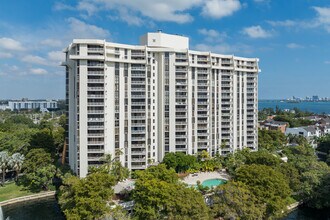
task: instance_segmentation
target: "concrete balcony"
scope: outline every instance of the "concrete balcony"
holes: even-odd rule
[[[104,75],[104,71],[88,71],[88,75]]]
[[[131,84],[144,85],[147,83],[144,81],[131,81]]]
[[[131,71],[144,71],[147,69],[144,67],[133,67],[135,66],[131,67]]]
[[[87,105],[90,106],[103,106],[106,104],[103,102],[88,102]]]
[[[90,122],[104,122],[105,121],[104,118],[88,118],[87,121]]]
[[[134,134],[145,134],[146,132],[146,130],[131,130],[131,133]]]
[[[131,161],[136,162],[146,162],[146,158],[144,157],[142,158],[131,158]]]
[[[91,114],[104,114],[104,110],[88,110],[88,112],[86,113]]]
[[[133,165],[132,163],[131,168],[134,169],[146,169],[146,165]]]
[[[87,51],[90,52],[104,52],[104,48],[87,48]]]
[[[87,91],[104,91],[104,87],[89,87],[88,86]]]
[[[89,133],[88,132],[87,137],[104,137],[104,133]]]
[[[87,145],[104,145],[104,141],[88,141]]]
[[[89,125],[88,128],[88,130],[100,130],[104,129],[104,126],[98,125]]]
[[[147,139],[144,137],[131,137],[132,141],[144,141]]]
[[[146,111],[146,109],[131,109],[131,112],[134,113],[145,113]]]
[[[104,98],[104,95],[92,95],[90,94],[86,96],[89,98]]]

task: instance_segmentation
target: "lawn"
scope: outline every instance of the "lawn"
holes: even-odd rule
[[[0,186],[0,202],[3,201],[14,198],[34,194],[34,193],[28,190],[24,189],[24,187],[22,186],[18,186],[13,182],[11,183],[6,183],[4,187]]]

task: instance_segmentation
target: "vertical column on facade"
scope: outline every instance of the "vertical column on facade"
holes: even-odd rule
[[[104,153],[107,154],[111,154],[113,157],[115,154],[115,73],[115,63],[113,62],[106,62],[105,65],[105,87],[104,96],[105,102],[104,109],[105,119],[104,126],[105,142]]]
[[[194,111],[193,100],[193,92],[194,94],[193,88],[194,88],[193,84],[194,80],[193,81],[194,76],[193,67],[191,67],[190,62],[189,52],[187,51],[186,56],[185,54],[187,65],[187,78],[188,91],[186,96],[187,100],[187,106],[188,108],[186,112],[187,112],[188,120],[187,139],[187,153],[191,155],[195,153],[194,148],[194,143],[193,139],[195,128],[195,120],[193,112]]]
[[[78,109],[77,113],[79,116],[79,122],[78,120],[79,125],[78,129],[79,129],[78,137],[79,139],[79,175],[83,177],[87,175],[88,169],[88,156],[87,147],[88,143],[87,132],[87,123],[88,118],[87,113],[87,103],[88,99],[86,98],[87,96],[87,85],[88,87],[87,78],[87,60],[80,60],[79,69],[78,82],[79,88],[76,88],[79,90],[78,105],[77,104]],[[87,54],[87,45],[80,45],[80,51],[81,55]]]
[[[148,115],[149,111],[148,98],[148,92],[147,77],[146,75],[147,71],[145,58],[146,58],[145,50],[131,50],[131,59],[135,61],[135,62],[131,64],[131,98],[132,124],[131,130],[132,134],[131,138],[132,156],[132,169],[145,169],[148,152],[148,143],[149,131],[147,127],[148,125]]]
[[[166,100],[165,93],[165,61],[164,54],[162,53],[157,53],[159,52],[155,53],[155,61],[157,65],[156,67],[157,73],[157,87],[156,85],[157,93],[157,98],[158,100],[156,108],[157,108],[158,117],[156,119],[157,125],[158,123],[158,127],[157,142],[156,140],[158,151],[158,155],[159,163],[165,155],[167,145],[165,143],[165,98]]]
[[[79,60],[75,62],[72,61],[67,59],[67,88],[66,86],[67,91],[67,95],[68,99],[67,104],[68,111],[67,115],[68,127],[68,140],[67,142],[68,146],[69,160],[70,168],[76,172],[78,172],[78,149],[77,144],[78,146],[77,129],[77,116],[76,112],[77,108],[77,104],[75,95],[76,85],[76,80],[75,80],[77,72],[77,67],[76,63],[80,61]],[[69,51],[67,55],[68,56],[74,52]],[[79,45],[76,46],[79,47]]]
[[[242,97],[243,109],[243,113],[242,122],[243,130],[242,139],[243,137],[242,144],[242,148],[247,147],[247,113],[249,109],[247,109],[247,105],[248,101],[247,96],[247,76],[246,72],[243,72],[242,81]]]
[[[178,125],[176,122],[176,99],[175,95],[176,89],[175,75],[176,71],[176,66],[174,65],[175,55],[174,53],[165,52],[165,76],[166,74],[165,83],[165,124],[167,115],[169,116],[169,121],[168,125],[169,129],[169,152],[175,152],[176,150],[176,141],[175,137],[176,127]],[[169,111],[167,114],[167,96],[168,93],[168,101]],[[169,74],[168,75],[168,82],[166,73],[168,69]],[[167,82],[168,84],[169,90],[168,92],[166,91],[167,87]],[[167,61],[168,59],[168,63],[167,65]]]
[[[176,52],[175,54],[175,58],[174,62],[175,66],[174,80],[175,88],[174,94],[175,102],[175,113],[171,115],[175,116],[175,133],[173,134],[175,139],[175,150],[180,152],[187,153],[188,151],[187,141],[189,132],[188,126],[189,122],[188,116],[189,106],[187,100],[188,88],[187,79],[188,73],[187,60],[186,53]]]

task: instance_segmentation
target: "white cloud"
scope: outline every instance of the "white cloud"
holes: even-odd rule
[[[57,63],[65,60],[65,54],[61,51],[50,51],[52,52],[48,52],[48,59],[52,61],[57,62]]]
[[[299,24],[299,22],[291,20],[286,20],[282,21],[267,21],[270,25],[274,26],[278,26],[289,27],[295,26]]]
[[[59,47],[63,46],[63,44],[60,40],[56,39],[54,39],[48,38],[50,39],[46,39],[42,41],[41,42],[42,45],[52,47]]]
[[[77,4],[76,10],[85,11],[90,16],[101,10],[111,12],[111,19],[118,18],[115,16],[113,16],[113,11],[117,12],[120,19],[131,24],[141,25],[141,22],[132,21],[128,19],[128,15],[132,16],[131,20],[132,19],[142,16],[140,15],[159,21],[168,21],[180,23],[185,23],[190,22],[194,19],[190,14],[184,11],[191,9],[196,6],[200,6],[203,2],[202,0],[169,0],[165,1],[161,0],[153,0],[151,3],[150,0],[141,0],[137,1],[127,0],[100,0],[96,1],[92,0],[82,0]],[[61,5],[55,5],[54,8],[67,9],[71,10],[71,8],[67,6]],[[129,12],[130,14],[126,13]]]
[[[129,25],[141,26],[141,25],[145,23],[145,21],[141,18],[137,16],[126,8],[122,7],[120,8],[118,8],[118,16],[115,16],[111,15],[107,17],[111,19],[112,20],[120,20],[125,22]]]
[[[205,38],[204,40],[208,42],[220,42],[224,40],[226,37],[227,39],[227,34],[225,33],[221,33],[213,29],[208,29],[202,28],[204,29],[199,29],[198,32],[200,34],[204,36],[205,36]]]
[[[330,64],[330,61],[324,61],[325,64]]]
[[[295,43],[290,43],[285,46],[290,49],[294,49],[305,48],[303,46]]]
[[[0,58],[10,58],[14,56],[10,53],[6,52],[0,52]]]
[[[202,9],[202,15],[206,17],[210,17],[218,19],[228,16],[232,15],[233,13],[237,11],[242,7],[240,1],[238,0],[207,0],[205,4]]]
[[[73,38],[106,38],[110,35],[109,31],[102,28],[98,27],[97,26],[88,24],[82,21],[72,17],[71,17],[67,20],[69,23],[70,29],[69,33],[72,37]]]
[[[2,37],[4,38],[0,38],[0,48],[7,49],[5,50],[20,51],[24,51],[25,49],[20,42],[15,40],[11,38],[10,38]]]
[[[315,26],[320,26],[324,27],[325,30],[330,33],[330,7],[313,7],[313,9],[317,12],[317,16],[315,24]]]
[[[243,29],[243,33],[247,35],[252,38],[268,38],[272,36],[271,32],[264,30],[261,26],[257,25],[259,26],[255,26],[247,27]]]
[[[89,3],[91,2],[82,1],[78,3],[77,9],[80,11],[86,11],[88,15],[88,16],[92,16],[93,15],[99,10],[95,4]]]
[[[220,36],[220,33],[217,31],[213,29],[208,29],[202,28],[204,29],[199,29],[198,32],[203,35],[206,35],[204,36],[215,38]]]
[[[180,23],[180,24],[193,21],[193,16],[188,11],[195,8],[201,9],[201,13],[206,17],[211,17],[217,19],[219,19],[223,17],[232,15],[234,12],[239,10],[242,6],[239,0],[171,0],[153,0],[152,2],[149,0],[100,0],[96,1],[92,0],[80,0],[74,9],[82,12],[86,12],[89,17],[100,11],[106,11],[110,13],[109,18],[115,20],[121,20],[131,25],[139,25],[144,24],[146,20],[151,20],[149,18],[156,21],[164,21]],[[61,3],[56,3],[53,8],[56,10],[72,10],[72,6]]]
[[[270,25],[280,27],[292,27],[305,28],[303,29],[310,28],[323,28],[328,32],[330,33],[330,7],[312,7],[312,9],[317,13],[316,17],[310,20],[305,20],[295,21],[291,20],[277,21],[267,21]]]
[[[35,75],[44,75],[48,73],[47,70],[40,68],[32,68],[30,69],[30,73],[31,73]]]
[[[31,55],[27,55],[25,56],[20,60],[27,63],[38,64],[42,65],[46,65],[48,64],[47,60],[39,56]]]
[[[67,5],[61,2],[56,2],[53,7],[53,10],[59,10],[57,11],[64,10],[75,10],[75,8],[73,6]]]

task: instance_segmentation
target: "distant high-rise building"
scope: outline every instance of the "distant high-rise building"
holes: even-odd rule
[[[101,40],[75,39],[66,50],[66,63],[66,97],[68,108],[68,159],[71,167],[79,176],[84,177],[88,171],[88,167],[98,165],[102,156],[109,153],[114,155],[117,149],[123,153],[116,157],[127,167],[131,170],[144,169],[150,164],[160,162],[167,152],[182,152],[188,154],[195,154],[206,149],[213,156],[217,154],[223,155],[247,147],[253,150],[257,150],[258,90],[258,75],[259,71],[257,58],[245,58],[198,51],[189,50],[189,38],[157,32],[149,33],[142,37],[140,46],[114,43]]]
[[[313,101],[318,101],[319,99],[320,98],[316,95],[313,95],[312,98]]]

